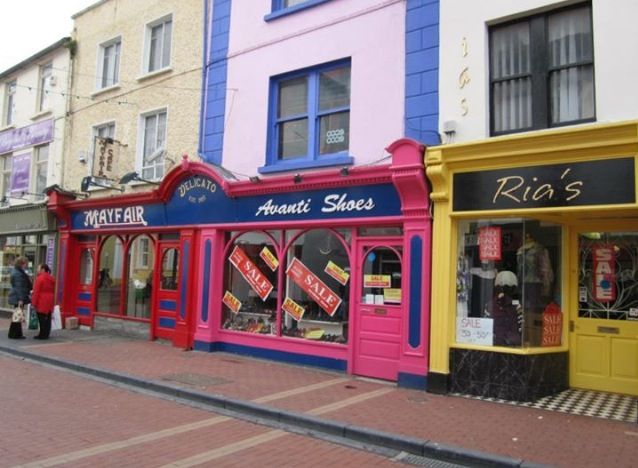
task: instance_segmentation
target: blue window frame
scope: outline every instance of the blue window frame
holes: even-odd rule
[[[352,164],[353,158],[349,156],[350,118],[350,81],[351,68],[350,61],[346,60],[299,71],[272,78],[271,84],[267,165],[258,169],[263,173],[337,165]]]
[[[331,0],[272,0],[272,12],[263,18],[268,21],[290,14],[330,1]]]

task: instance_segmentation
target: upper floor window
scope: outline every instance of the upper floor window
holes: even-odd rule
[[[2,188],[1,194],[6,197],[10,196],[11,192],[11,186],[12,164],[12,155],[8,155],[1,158],[0,161],[1,178]]]
[[[272,79],[272,91],[273,95],[271,112],[270,144],[268,160],[270,165],[279,165],[283,168],[295,168],[348,163],[350,108],[350,63],[332,64]]]
[[[266,21],[310,8],[331,0],[272,0],[272,12],[265,17]]]
[[[101,45],[100,44],[99,55],[99,64],[97,88],[100,89],[112,86],[119,82],[119,72],[121,39],[117,38]]]
[[[50,109],[51,104],[51,100],[52,74],[53,68],[52,63],[48,63],[40,68],[40,77],[39,96],[38,111],[42,111]]]
[[[142,133],[141,137],[142,141],[141,170],[140,174],[143,179],[158,180],[164,175],[164,164],[166,143],[167,123],[167,111],[164,109],[143,115],[141,121],[142,129]]]
[[[145,72],[150,73],[170,66],[172,26],[172,16],[168,16],[147,25],[146,34],[145,63]]]
[[[590,121],[595,119],[593,46],[591,9],[590,5],[580,6],[534,16],[515,22],[493,27],[490,31],[491,117],[492,134],[502,134]]]
[[[5,85],[5,94],[4,123],[5,127],[13,124],[15,120],[15,96],[17,88],[17,81],[13,80]]]
[[[47,185],[47,178],[49,158],[49,144],[37,147],[35,151],[34,190],[35,193],[42,194]]]

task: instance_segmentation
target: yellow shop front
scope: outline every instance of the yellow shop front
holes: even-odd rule
[[[429,148],[426,157],[426,169],[433,188],[431,199],[434,205],[431,353],[428,391],[451,392],[528,402],[572,387],[638,395],[638,210],[636,180],[638,161],[638,121],[610,124],[598,124],[492,138],[481,141]]]

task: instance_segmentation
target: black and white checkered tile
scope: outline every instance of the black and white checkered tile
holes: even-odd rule
[[[458,396],[527,407],[571,414],[588,416],[631,423],[638,423],[638,398],[630,396],[575,389],[570,389],[556,395],[545,397],[533,402],[518,402],[458,394],[454,396]]]

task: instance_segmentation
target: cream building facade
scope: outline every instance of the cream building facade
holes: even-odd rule
[[[197,152],[202,70],[203,5],[200,0],[171,1],[161,0],[138,2],[115,0],[103,0],[75,14],[73,36],[76,46],[69,110],[69,136],[65,154],[64,189],[79,191],[86,176],[102,176],[91,180],[102,185],[120,187],[119,181],[124,174],[135,172],[144,180],[159,181],[186,153],[191,160],[197,160]],[[88,189],[91,197],[119,195],[120,191],[91,184]],[[139,183],[120,186],[127,192],[147,190],[151,185]]]

